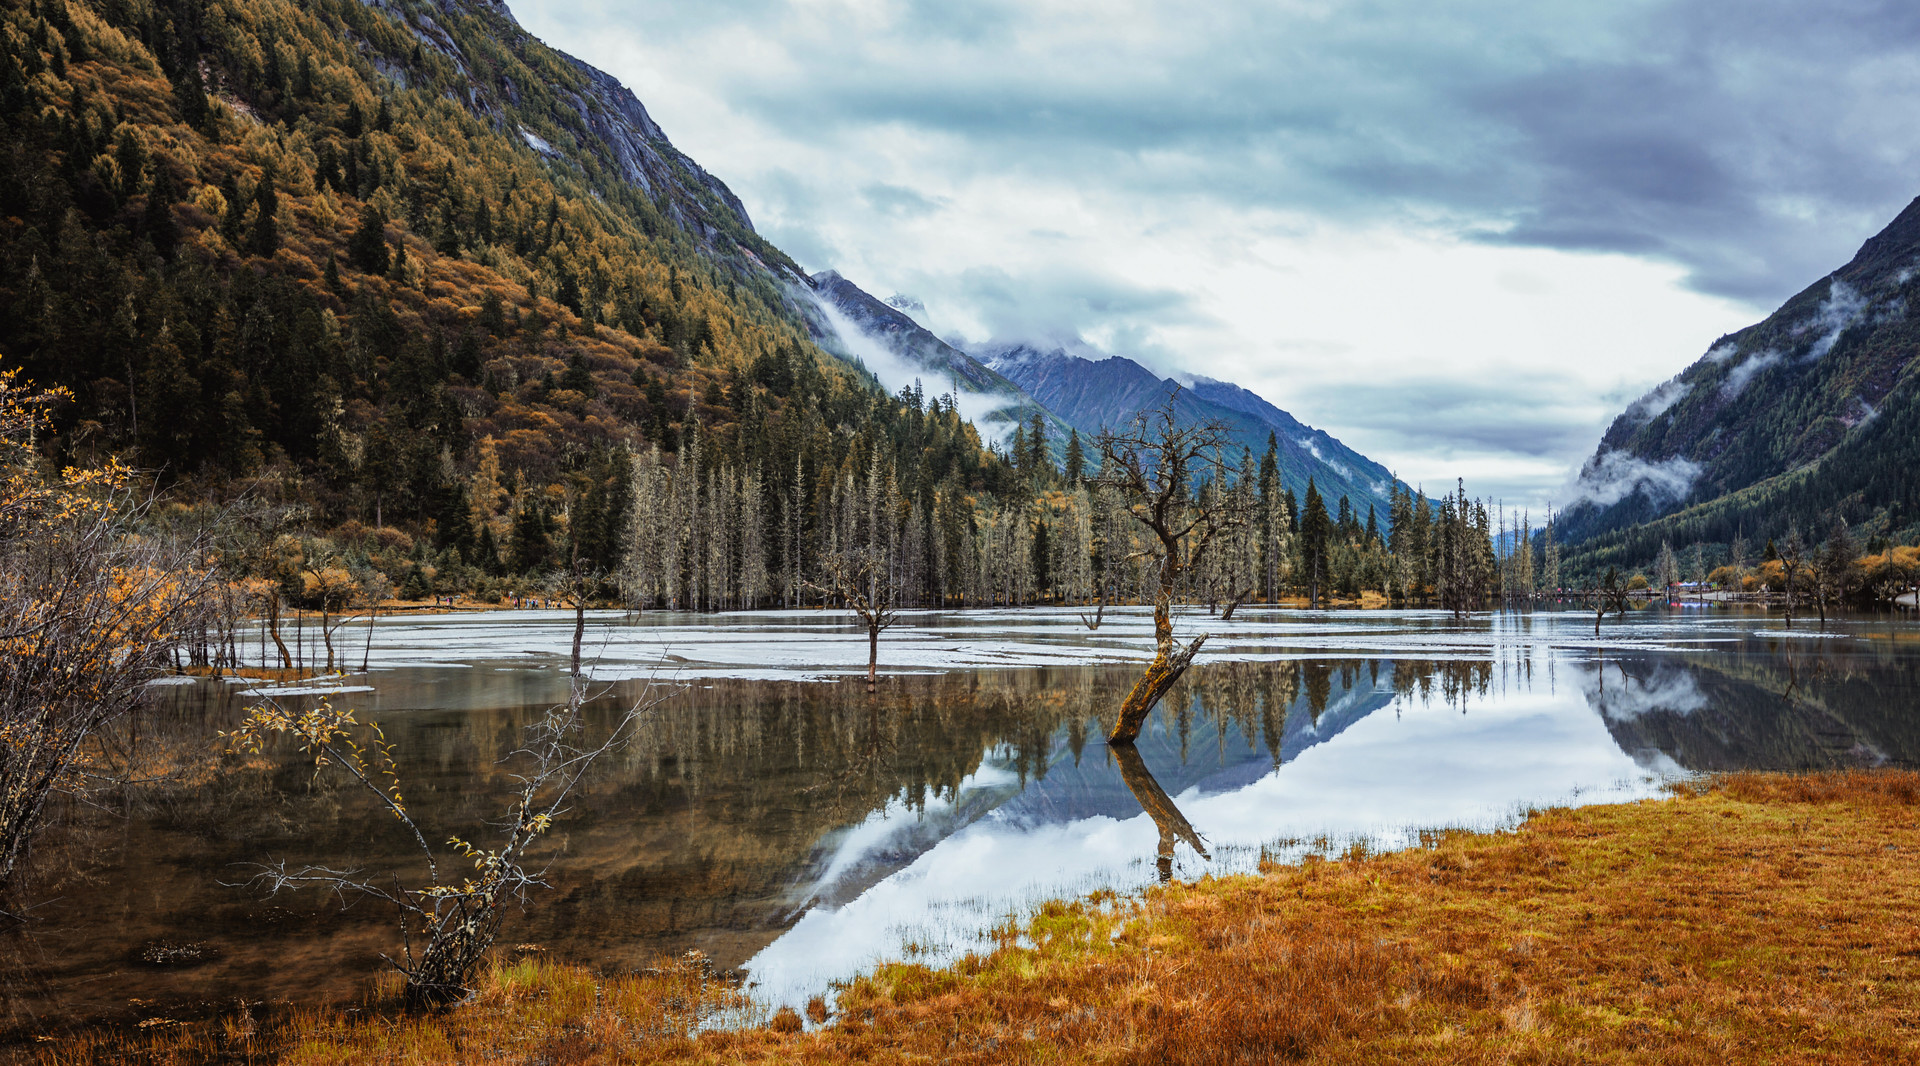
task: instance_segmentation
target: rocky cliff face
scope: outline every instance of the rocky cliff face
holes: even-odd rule
[[[1837,506],[1851,522],[1885,517],[1915,494],[1913,476],[1874,479],[1863,474],[1913,467],[1900,440],[1887,439],[1889,421],[1911,420],[1916,403],[1915,367],[1920,355],[1920,200],[1916,200],[1842,268],[1804,289],[1763,321],[1716,341],[1699,360],[1628,407],[1612,424],[1580,474],[1581,501],[1566,514],[1569,539],[1586,539],[1748,491],[1774,501],[1770,507],[1797,511],[1803,524],[1819,521]],[[1808,482],[1792,500],[1769,487],[1770,480],[1792,476]],[[1827,490],[1850,479],[1860,482],[1845,493]]]
[[[1182,420],[1223,422],[1235,442],[1260,457],[1273,437],[1283,481],[1299,495],[1311,476],[1330,502],[1345,494],[1361,513],[1372,504],[1384,521],[1393,477],[1383,466],[1352,450],[1328,434],[1302,424],[1286,412],[1239,386],[1201,377],[1181,390],[1175,404]],[[1102,428],[1124,426],[1136,413],[1161,405],[1177,383],[1160,377],[1138,363],[1117,355],[1093,360],[1057,349],[1045,350],[1021,343],[982,349],[979,353],[986,365],[1007,377],[1084,436],[1097,435]]]
[[[611,75],[539,42],[519,26],[505,4],[488,0],[440,0],[433,6],[362,0],[409,28],[423,49],[435,52],[452,64],[467,81],[467,91],[455,100],[496,128],[516,136],[556,166],[579,165],[588,161],[642,193],[671,221],[716,253],[744,252],[767,266],[793,267],[789,260],[756,235],[744,205],[725,184],[675,147],[632,92]],[[409,80],[405,66],[384,62],[382,72],[404,85]]]

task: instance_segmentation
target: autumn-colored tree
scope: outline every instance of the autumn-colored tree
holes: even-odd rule
[[[193,545],[175,546],[158,536],[132,537],[131,522],[140,515],[127,487],[128,471],[116,463],[49,473],[34,446],[49,433],[53,405],[71,401],[63,389],[37,391],[19,383],[15,370],[0,370],[0,888],[12,886],[54,796],[88,789],[102,731],[135,708],[148,681],[165,669],[210,577]]]
[[[336,656],[333,640],[334,632],[345,619],[336,617],[360,597],[362,590],[349,571],[338,566],[322,566],[305,571],[301,576],[303,595],[308,602],[321,611],[322,632],[327,652],[326,668],[330,673],[335,667]]]

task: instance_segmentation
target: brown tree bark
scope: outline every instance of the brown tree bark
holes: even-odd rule
[[[290,670],[293,666],[293,658],[280,632],[280,604],[278,596],[270,593],[264,600],[267,616],[266,622],[271,637],[282,661],[282,668]]]
[[[1137,738],[1147,716],[1171,687],[1189,668],[1195,655],[1207,639],[1204,633],[1183,647],[1173,638],[1171,612],[1172,586],[1164,580],[1155,601],[1156,656],[1123,702],[1117,721],[1108,739],[1110,745],[1130,747]]]

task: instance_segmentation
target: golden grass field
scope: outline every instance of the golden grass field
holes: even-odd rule
[[[1665,801],[1537,812],[1515,833],[1437,834],[1418,850],[1324,860],[1154,890],[1141,900],[1099,898],[1046,905],[1021,928],[1000,930],[999,948],[946,969],[890,964],[842,991],[833,1015],[816,1001],[809,1025],[789,1010],[745,1028],[698,1032],[701,1012],[742,1006],[735,992],[692,961],[665,963],[654,973],[605,979],[533,956],[496,965],[475,1001],[444,1015],[290,1013],[270,1022],[244,1017],[138,1033],[104,1032],[45,1045],[35,1053],[45,1064],[266,1062],[435,1064],[972,1062],[1679,1063],[1920,1063],[1920,773],[1864,771],[1813,776],[1745,775],[1704,782]]]

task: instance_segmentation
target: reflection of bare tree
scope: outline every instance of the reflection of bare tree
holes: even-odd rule
[[[863,723],[857,718],[841,722],[842,736],[838,754],[838,767],[799,789],[797,793],[836,821],[861,817],[872,807],[874,797],[895,786],[898,774],[895,765],[900,739],[900,717],[898,708],[883,709],[877,702],[869,701]]]
[[[1129,789],[1157,826],[1159,833],[1156,864],[1160,882],[1171,880],[1171,867],[1176,841],[1184,841],[1204,859],[1211,859],[1203,840],[1175,805],[1150,772],[1134,745],[1124,744],[1109,747]]]
[[[1494,663],[1487,660],[1398,660],[1393,667],[1392,686],[1397,696],[1409,699],[1417,697],[1423,704],[1431,704],[1437,694],[1444,705],[1457,708],[1464,714],[1469,703],[1487,696],[1494,681]]]

